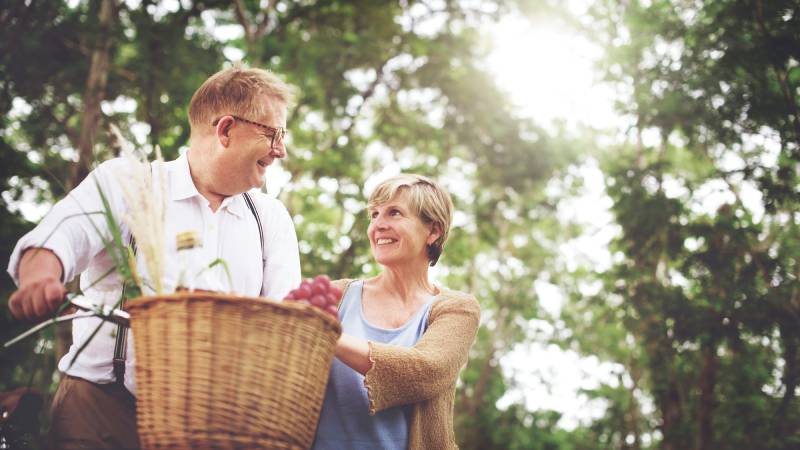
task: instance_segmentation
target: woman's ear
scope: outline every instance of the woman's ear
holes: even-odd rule
[[[426,240],[427,245],[431,245],[435,242],[442,236],[441,227],[439,223],[434,222],[431,226],[431,230],[427,239]]]

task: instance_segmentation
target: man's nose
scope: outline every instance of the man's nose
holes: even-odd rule
[[[270,156],[277,159],[281,159],[286,157],[287,153],[284,143],[281,143],[271,148]]]

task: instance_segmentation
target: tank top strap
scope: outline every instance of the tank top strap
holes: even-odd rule
[[[343,295],[342,301],[339,308],[339,316],[342,317],[346,316],[354,306],[360,308],[361,299],[364,281],[360,279],[352,282],[348,285]]]

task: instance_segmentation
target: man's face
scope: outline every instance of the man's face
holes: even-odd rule
[[[234,195],[255,188],[259,188],[264,185],[266,168],[275,160],[287,156],[284,142],[276,139],[274,148],[272,147],[274,131],[246,121],[251,121],[275,128],[286,128],[287,105],[264,96],[264,100],[267,106],[265,115],[257,118],[243,117],[245,121],[236,119],[229,116],[223,116],[221,124],[225,129],[221,132],[227,139],[227,145],[221,145],[217,159],[216,182],[223,194]]]

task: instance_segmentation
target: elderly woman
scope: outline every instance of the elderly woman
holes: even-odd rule
[[[364,280],[341,280],[334,282],[343,292],[338,309],[344,332],[338,342],[313,449],[457,449],[453,429],[453,412],[456,382],[460,370],[465,364],[479,324],[479,305],[473,296],[434,285],[428,279],[428,267],[436,264],[448,235],[453,209],[449,194],[435,182],[418,175],[398,175],[378,185],[368,202],[370,221],[368,234],[374,258],[384,269],[377,277]]]

